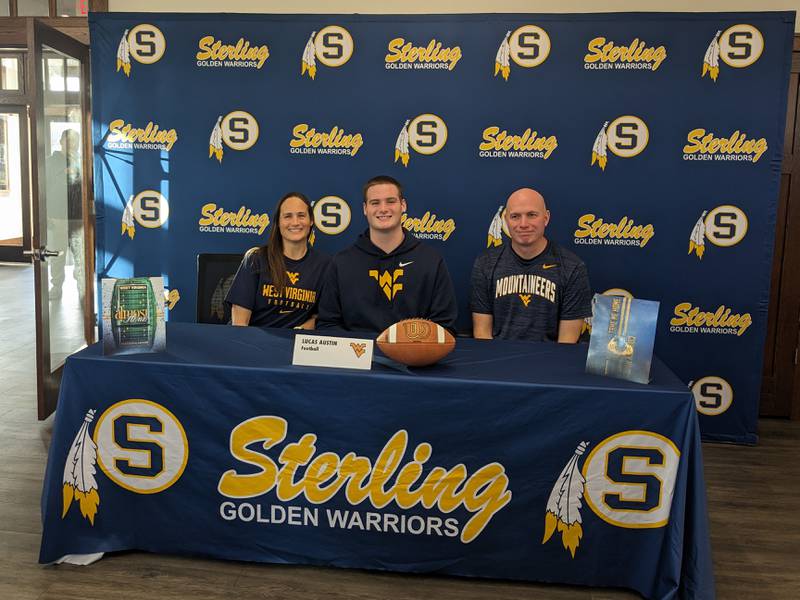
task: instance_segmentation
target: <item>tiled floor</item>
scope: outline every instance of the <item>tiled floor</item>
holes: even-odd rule
[[[323,598],[327,600],[412,599],[472,600],[479,599],[613,600],[638,598],[628,591],[427,576],[414,576],[349,570],[240,563],[148,554],[143,552],[114,554],[89,567],[41,567],[37,562],[41,531],[39,501],[52,420],[36,421],[33,284],[32,268],[0,265],[0,600],[181,599],[185,598],[222,599]],[[704,444],[705,464],[718,599],[789,600],[800,598],[800,571],[797,567],[797,553],[800,548],[800,462],[796,457],[800,442],[800,423],[774,420],[762,420],[760,445],[756,448]]]

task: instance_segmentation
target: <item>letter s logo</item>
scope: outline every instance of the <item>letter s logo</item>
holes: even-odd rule
[[[411,121],[408,127],[409,137],[409,145],[417,152],[424,155],[431,155],[440,151],[446,143],[448,135],[448,130],[444,121],[436,115],[427,113],[418,116]]]
[[[153,64],[162,58],[166,49],[166,41],[164,35],[158,28],[153,25],[147,24],[140,24],[132,28],[129,32],[128,39],[131,57],[141,64]]]
[[[764,40],[760,31],[754,26],[747,24],[738,24],[730,27],[723,32],[720,37],[720,58],[728,65],[735,68],[745,68],[755,63],[760,57],[764,48]]]
[[[315,52],[317,59],[326,66],[331,67],[340,67],[349,61],[354,51],[354,44],[353,39],[349,32],[342,27],[335,25],[325,27],[318,32],[314,40]]]
[[[551,45],[549,36],[545,30],[535,25],[525,25],[515,30],[509,38],[510,54],[511,59],[520,67],[529,68],[535,67],[540,65],[546,60],[550,53]]]
[[[222,138],[226,145],[234,150],[244,151],[252,147],[258,139],[260,130],[259,125],[255,117],[246,111],[238,110],[229,113],[224,117],[221,124],[222,134]]]
[[[118,485],[130,491],[141,494],[157,493],[171,487],[181,476],[187,463],[189,451],[188,442],[184,429],[174,414],[159,404],[145,399],[128,399],[116,403],[107,409],[99,418],[94,432],[94,440],[97,445],[98,464],[108,477]]]
[[[618,156],[624,158],[629,158],[637,155],[643,151],[649,142],[649,129],[643,120],[638,117],[631,115],[625,115],[619,117],[610,123],[607,129],[608,141],[608,149]]]

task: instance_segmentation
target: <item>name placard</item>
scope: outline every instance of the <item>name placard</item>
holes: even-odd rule
[[[297,334],[295,340],[292,364],[302,366],[312,366],[338,368],[371,369],[373,350],[373,340],[304,334]]]

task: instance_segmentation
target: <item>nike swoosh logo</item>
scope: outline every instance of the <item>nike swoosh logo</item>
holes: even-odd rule
[[[402,268],[407,266],[413,263],[415,261],[411,261],[407,262],[401,262],[399,263],[399,267]]]
[[[285,314],[295,312],[292,310],[281,310],[280,309],[279,314]]]
[[[542,265],[542,268],[546,270],[546,269],[550,269],[559,266],[556,264],[546,264]]]

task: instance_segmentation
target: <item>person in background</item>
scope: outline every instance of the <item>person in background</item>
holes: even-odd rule
[[[246,252],[224,301],[231,306],[231,323],[235,326],[248,326],[313,329],[323,283],[330,261],[329,257],[313,249],[308,242],[313,225],[313,214],[309,200],[302,193],[290,192],[280,199],[272,216],[272,225],[267,242],[264,246],[253,248]]]
[[[475,261],[471,278],[471,306],[474,337],[482,339],[502,338],[506,339],[574,343],[578,341],[585,317],[591,316],[591,291],[586,267],[578,256],[545,237],[545,230],[551,217],[542,194],[530,188],[523,188],[512,193],[507,200],[504,217],[512,243],[488,249]]]

